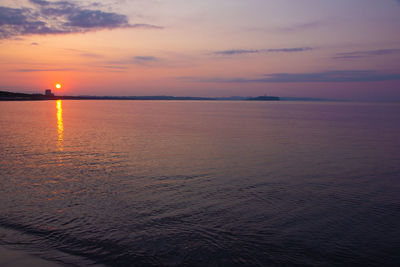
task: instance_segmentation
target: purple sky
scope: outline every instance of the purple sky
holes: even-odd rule
[[[53,88],[58,81],[64,86],[60,94],[81,95],[168,95],[191,96],[256,96],[265,94],[283,96],[336,98],[362,100],[400,100],[400,0],[390,0],[221,0],[217,1],[163,0],[111,0],[81,1],[17,0],[1,0],[0,8],[0,90],[24,92],[41,92],[45,88]]]

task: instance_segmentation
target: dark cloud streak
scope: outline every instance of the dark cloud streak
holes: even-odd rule
[[[164,29],[164,27],[155,25],[147,24],[134,24],[129,26],[131,27],[129,28],[145,29]]]
[[[256,50],[236,49],[230,50],[216,51],[212,53],[216,55],[229,56],[247,54],[269,53],[288,53],[303,52],[313,50],[313,48],[309,47],[296,47],[294,48],[285,48],[265,49]]]
[[[157,61],[158,59],[158,58],[151,56],[138,56],[134,57],[134,60],[137,61]]]
[[[343,71],[330,71],[310,73],[281,73],[267,74],[260,78],[221,78],[183,77],[177,78],[184,81],[206,83],[325,83],[348,82],[367,82],[390,81],[400,81],[400,73],[384,73],[376,71],[352,70],[347,70]]]
[[[228,56],[232,55],[249,54],[260,53],[261,50],[254,50],[236,49],[232,49],[234,50],[230,50],[216,51],[212,53],[218,55],[223,55]]]
[[[130,62],[131,64],[148,65],[154,63],[154,62],[158,62],[160,59],[156,57],[152,56],[134,56]]]
[[[49,5],[50,3],[50,2],[43,0],[29,0],[29,2],[39,5],[46,6],[44,5]]]
[[[378,50],[360,51],[347,52],[334,54],[336,55],[331,58],[336,59],[355,59],[366,58],[374,56],[379,56],[396,54],[400,54],[400,49],[382,49]]]
[[[63,69],[17,69],[12,71],[15,72],[54,72],[69,71],[73,71],[76,69],[69,69],[71,68],[65,69],[65,68]]]

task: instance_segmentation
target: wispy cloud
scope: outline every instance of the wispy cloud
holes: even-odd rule
[[[63,51],[68,51],[78,55],[82,57],[95,58],[104,58],[104,55],[99,54],[90,52],[85,50],[76,49],[66,48],[67,49],[63,49]]]
[[[88,52],[83,52],[79,54],[79,55],[83,57],[96,58],[103,58],[104,56],[99,54]]]
[[[245,29],[246,31],[267,32],[272,32],[289,33],[308,30],[320,27],[327,23],[327,21],[325,20],[315,20],[317,21],[312,21],[285,26],[275,27],[254,27]]]
[[[147,24],[134,24],[130,26],[131,28],[142,29],[164,29],[164,27],[155,25]]]
[[[277,73],[264,75],[260,78],[226,78],[214,77],[210,78],[200,77],[178,77],[178,79],[189,82],[222,83],[314,83],[316,82],[321,83],[344,82],[368,82],[387,81],[400,80],[400,73],[387,73],[375,71],[355,70],[340,70],[338,71],[331,71],[308,73]]]
[[[159,59],[153,56],[137,56],[133,58],[135,62],[136,61],[156,61]]]
[[[382,49],[378,50],[360,51],[356,51],[340,53],[335,54],[332,58],[335,59],[357,59],[370,57],[375,56],[379,56],[396,54],[400,54],[400,49]]]
[[[269,53],[288,53],[301,52],[313,50],[313,48],[309,47],[295,47],[293,48],[284,48],[264,49],[260,49],[256,50],[250,49],[252,50],[241,49],[237,49],[227,50],[217,51],[213,52],[213,54],[218,55],[228,56],[237,55],[248,54]]]
[[[283,27],[278,28],[275,30],[282,32],[292,32],[306,30],[316,28],[322,25],[324,23],[321,21],[312,21],[310,22],[297,24],[295,25]]]
[[[260,50],[255,50],[237,49],[234,49],[230,50],[226,50],[212,52],[214,53],[212,54],[221,55],[229,56],[232,55],[251,54],[259,53],[262,51]]]
[[[55,69],[16,69],[12,71],[15,72],[55,72],[68,71],[72,71],[76,69],[67,68],[63,68],[57,69],[57,68]]]
[[[107,65],[98,66],[101,68],[111,69],[124,70],[128,69],[129,68],[125,66],[121,66]]]
[[[313,50],[313,48],[309,47],[298,47],[296,48],[287,48],[269,49],[265,50],[265,52],[272,53],[277,53],[281,52],[284,53],[301,52]]]
[[[111,61],[106,62],[107,65],[112,66],[125,66],[138,64],[141,65],[149,65],[152,63],[158,62],[162,60],[158,57],[145,55],[146,56],[141,55],[143,56],[139,56],[129,57],[124,59]]]
[[[13,38],[20,36],[34,34],[42,35],[47,34],[58,34],[81,33],[104,29],[127,28],[156,29],[162,29],[162,27],[148,24],[130,24],[126,15],[98,10],[89,9],[71,1],[59,1],[53,2],[42,0],[28,0],[34,6],[28,7],[15,8],[0,6],[0,39]]]
[[[152,56],[136,56],[132,58],[131,63],[135,64],[146,65],[147,65],[153,62],[159,61],[159,58]]]

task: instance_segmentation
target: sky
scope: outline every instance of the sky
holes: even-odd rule
[[[53,89],[56,83],[62,83],[62,89],[55,94],[66,95],[160,95],[216,97],[223,96],[252,96],[267,95],[376,101],[400,101],[400,0],[201,0],[83,0],[79,1],[21,0],[0,0],[0,91],[41,93],[47,88]]]

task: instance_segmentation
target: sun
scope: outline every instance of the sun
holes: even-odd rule
[[[62,87],[60,83],[58,83],[54,86],[58,89],[60,89]]]

